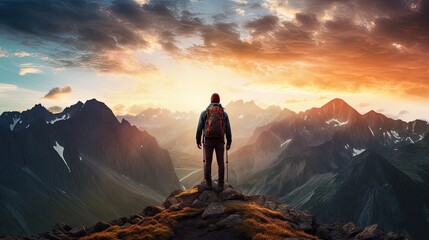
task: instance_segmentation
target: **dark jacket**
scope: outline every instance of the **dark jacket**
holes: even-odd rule
[[[196,135],[196,140],[197,144],[201,144],[201,139],[207,118],[207,110],[203,110],[205,111],[201,112],[198,124]],[[231,128],[228,115],[225,111],[224,113],[224,121],[226,129],[225,133],[227,142],[227,145],[230,146],[232,142],[232,137]],[[209,108],[213,103],[208,106]]]

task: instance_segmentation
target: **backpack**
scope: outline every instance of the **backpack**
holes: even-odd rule
[[[204,131],[204,136],[207,138],[223,138],[225,132],[224,113],[222,106],[219,104],[214,104],[209,106],[206,110],[206,119]]]

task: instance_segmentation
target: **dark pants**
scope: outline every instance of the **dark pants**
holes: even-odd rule
[[[206,139],[204,145],[205,156],[206,162],[204,176],[207,183],[211,183],[211,168],[213,156],[213,151],[217,152],[216,153],[216,157],[218,165],[218,180],[220,185],[224,185],[224,143],[223,139]]]

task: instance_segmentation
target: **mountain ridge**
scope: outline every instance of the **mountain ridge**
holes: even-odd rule
[[[109,108],[103,103],[93,99],[84,103],[77,103],[58,115],[52,115],[48,119],[41,117],[31,118],[32,124],[27,128],[10,130],[1,125],[0,134],[2,141],[0,148],[0,193],[2,205],[0,207],[0,221],[10,221],[10,226],[0,225],[0,233],[19,234],[40,232],[49,228],[62,218],[72,223],[88,224],[103,219],[110,219],[134,212],[143,205],[153,204],[159,201],[172,190],[182,187],[176,176],[169,152],[160,147],[155,138],[124,121],[120,123]],[[39,104],[35,109],[44,109]],[[59,121],[50,122],[59,117]]]
[[[355,239],[359,240],[372,239],[406,240],[406,236],[391,232],[386,233],[377,224],[361,228],[350,222],[346,224],[323,224],[318,222],[315,217],[305,211],[298,210],[285,203],[280,202],[276,199],[261,195],[246,195],[228,185],[222,190],[207,190],[205,182],[185,191],[179,190],[173,191],[161,205],[147,207],[140,212],[129,217],[124,217],[108,222],[100,222],[88,228],[81,225],[56,224],[51,232],[47,232],[36,236],[27,236],[27,239],[44,237],[48,238],[75,239],[79,238],[84,240],[99,239],[135,239],[139,238],[150,239],[280,239],[329,239],[333,240],[348,239]],[[16,239],[24,239],[23,236]]]

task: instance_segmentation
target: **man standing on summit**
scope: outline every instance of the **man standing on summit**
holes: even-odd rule
[[[198,148],[201,149],[201,143],[203,144],[203,150],[205,157],[205,163],[204,176],[208,189],[212,189],[211,168],[213,155],[213,151],[215,151],[218,165],[218,186],[221,190],[224,186],[224,154],[225,134],[226,136],[226,147],[227,151],[230,149],[232,141],[232,137],[230,124],[228,116],[220,103],[220,97],[217,93],[213,93],[211,97],[211,103],[200,115],[196,136],[196,140]],[[201,138],[203,134],[203,141],[201,142]]]

